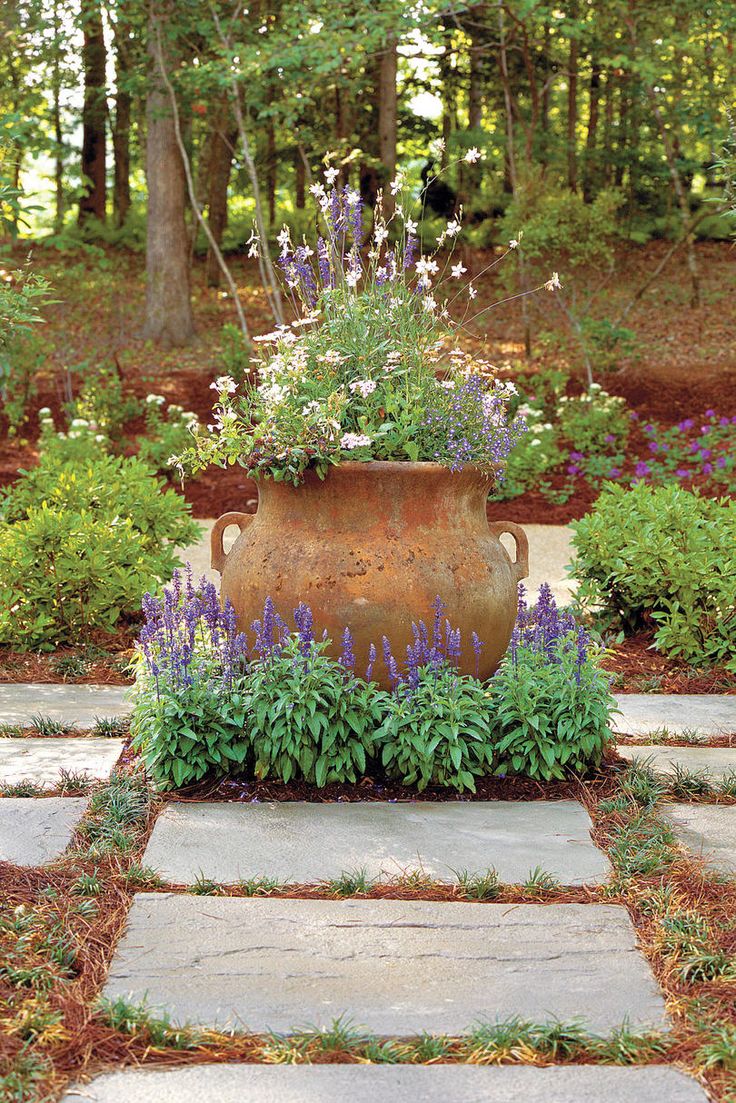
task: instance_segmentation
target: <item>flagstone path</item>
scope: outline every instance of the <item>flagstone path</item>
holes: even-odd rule
[[[21,866],[40,866],[52,861],[64,851],[71,840],[72,835],[86,808],[86,797],[50,797],[46,798],[20,797],[0,797],[0,862],[7,862]]]
[[[306,1026],[328,1027],[340,1014],[377,1035],[466,1032],[480,1021],[578,1019],[592,1032],[606,1034],[619,1025],[666,1030],[669,1025],[664,1003],[625,908],[601,903],[510,904],[414,900],[249,898],[176,892],[137,893],[110,967],[103,995],[129,998],[171,1015],[174,1022],[245,1031],[290,1031]],[[495,868],[503,882],[521,882],[538,868],[567,885],[599,884],[609,875],[608,859],[592,843],[589,818],[581,803],[567,801],[322,804],[166,804],[142,858],[172,884],[191,884],[201,877],[225,884],[253,877],[313,884],[363,869],[367,878],[391,878],[416,871],[448,882]],[[355,1103],[388,1103],[398,1099],[441,1103],[705,1103],[700,1086],[673,1068],[403,1066],[199,1066],[190,1068],[116,1072],[69,1091],[63,1103],[86,1098],[94,1103],[241,1103],[327,1103],[348,1098]],[[0,861],[40,867],[62,854],[86,809],[85,797],[0,797]],[[122,740],[83,735],[0,739],[0,781],[53,784],[62,769],[105,779],[121,752]],[[27,726],[33,713],[90,730],[96,718],[128,715],[128,691],[119,687],[0,685],[0,722]],[[734,698],[619,697],[625,715],[618,728],[645,739],[658,730],[710,734],[736,731]],[[736,805],[661,804],[682,842],[726,872],[736,870]],[[661,744],[620,748],[624,757],[650,756],[657,769],[670,770],[673,761],[716,778],[728,775],[735,752],[730,748],[674,747]]]
[[[142,862],[171,883],[192,883],[200,876],[219,883],[232,883],[264,875],[281,883],[311,883],[335,878],[348,871],[363,870],[369,879],[391,880],[417,870],[437,880],[456,882],[458,871],[477,873],[493,867],[504,882],[523,882],[534,869],[541,869],[566,885],[600,882],[611,872],[607,858],[592,844],[590,818],[577,801],[431,803],[410,802],[225,804],[221,803],[169,804],[157,821]]]
[[[677,838],[687,849],[701,858],[709,865],[727,874],[736,875],[736,805],[683,803],[664,805],[660,813],[671,825]]]
[[[659,774],[672,776],[678,769],[703,775],[713,780],[723,779],[732,775],[736,778],[736,747],[676,746],[661,744],[647,744],[645,745],[618,745],[617,750],[619,755],[627,760],[648,766]]]
[[[736,695],[711,695],[621,694],[616,696],[617,705],[622,714],[613,717],[612,726],[613,732],[646,738],[666,732],[673,736],[688,735],[707,739],[713,736],[736,735]]]
[[[60,1103],[209,1103],[398,1103],[589,1103],[707,1103],[706,1093],[691,1079],[672,1068],[653,1066],[642,1068],[567,1066],[543,1068],[442,1065],[399,1066],[371,1065],[300,1065],[262,1066],[236,1065],[202,1065],[180,1069],[124,1071],[105,1075],[65,1095]]]
[[[592,1031],[604,1035],[627,1020],[632,1028],[668,1028],[662,997],[645,960],[639,953],[628,913],[621,906],[588,904],[508,904],[381,900],[256,899],[148,893],[134,896],[125,933],[116,950],[103,993],[109,999],[121,997],[169,1012],[174,1023],[250,1032],[287,1031],[306,1024],[324,1029],[343,1014],[378,1035],[407,1035],[422,1032],[461,1034],[478,1021],[517,1016],[534,1021],[583,1019]]]
[[[63,723],[71,728],[92,729],[99,718],[127,717],[131,708],[128,687],[84,684],[0,683],[0,723],[28,727],[32,726],[32,718],[39,715]]]
[[[57,785],[62,770],[94,779],[106,779],[120,756],[124,743],[121,738],[81,737],[20,738],[0,738],[0,786],[29,780],[39,785]]]

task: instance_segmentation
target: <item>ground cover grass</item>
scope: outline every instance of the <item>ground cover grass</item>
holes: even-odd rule
[[[454,885],[436,884],[418,869],[391,883],[374,884],[358,869],[318,886],[279,885],[263,877],[232,887],[201,880],[193,886],[168,886],[141,863],[145,845],[164,800],[151,794],[130,768],[93,789],[87,813],[64,857],[43,871],[0,865],[0,1004],[0,1099],[28,1103],[51,1099],[72,1079],[133,1062],[153,1066],[239,1060],[272,1063],[300,1061],[527,1063],[674,1063],[695,1075],[720,1103],[733,1101],[736,1064],[736,882],[706,869],[701,862],[684,854],[656,813],[660,802],[678,795],[672,786],[640,767],[609,767],[602,777],[572,784],[594,820],[594,841],[609,855],[615,871],[607,884],[572,888],[558,885],[544,870],[532,870],[524,885],[502,885],[493,871],[458,871]],[[662,987],[675,1026],[671,1034],[637,1033],[624,1028],[604,1039],[592,1037],[583,1023],[526,1023],[517,1019],[481,1026],[460,1038],[424,1035],[409,1039],[376,1039],[345,1018],[328,1031],[298,1030],[283,1036],[238,1036],[173,1025],[145,1008],[118,1001],[100,1004],[99,993],[134,892],[163,888],[169,891],[300,898],[387,898],[509,902],[619,903],[628,909],[641,947]],[[736,804],[733,794],[698,784],[696,798]]]

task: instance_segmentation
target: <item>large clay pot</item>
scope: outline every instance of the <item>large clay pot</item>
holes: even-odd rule
[[[365,674],[370,643],[375,643],[379,657],[373,677],[386,687],[388,678],[382,660],[382,636],[387,636],[400,663],[413,639],[411,625],[421,619],[431,625],[433,601],[438,594],[447,607],[445,616],[461,631],[463,673],[474,673],[476,662],[470,635],[475,631],[483,642],[479,672],[485,678],[496,669],[509,643],[517,608],[517,583],[528,574],[528,543],[522,528],[510,522],[487,522],[486,503],[491,481],[473,468],[454,473],[434,463],[348,462],[330,469],[324,482],[311,470],[299,487],[267,480],[259,482],[259,504],[256,514],[226,513],[216,522],[211,535],[212,567],[222,574],[221,600],[230,599],[242,630],[249,632],[252,621],[261,617],[265,598],[270,595],[278,611],[288,622],[300,600],[311,606],[317,630],[327,629],[337,656],[344,626],[353,634],[357,674]],[[223,533],[230,524],[240,527],[240,534],[227,555],[223,547]],[[500,540],[501,533],[511,533],[516,543],[516,561],[512,560]]]

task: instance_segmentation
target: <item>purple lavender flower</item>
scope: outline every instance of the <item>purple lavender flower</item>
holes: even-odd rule
[[[690,473],[688,469],[684,468],[676,468],[675,475],[679,478],[683,478],[688,477]]]
[[[644,478],[650,474],[650,469],[648,464],[643,461],[638,461],[635,468],[635,473],[638,478]]]
[[[716,461],[716,467],[723,469],[727,464],[727,460],[725,456],[720,456]]]
[[[417,239],[411,232],[407,236],[405,244],[403,260],[403,270],[410,270],[414,265],[416,257]]]
[[[579,474],[581,470],[579,466],[575,464],[569,464],[566,469],[568,474],[573,475]]]
[[[711,476],[713,469],[713,465],[710,463],[705,463],[702,468],[703,474],[707,476]]]

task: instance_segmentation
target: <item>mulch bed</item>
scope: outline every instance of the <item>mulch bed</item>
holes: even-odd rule
[[[695,694],[736,694],[736,674],[717,667],[708,669],[692,667],[682,661],[665,655],[653,649],[654,633],[649,630],[633,636],[614,646],[603,662],[604,668],[615,675],[614,688],[616,692],[630,693]]]

